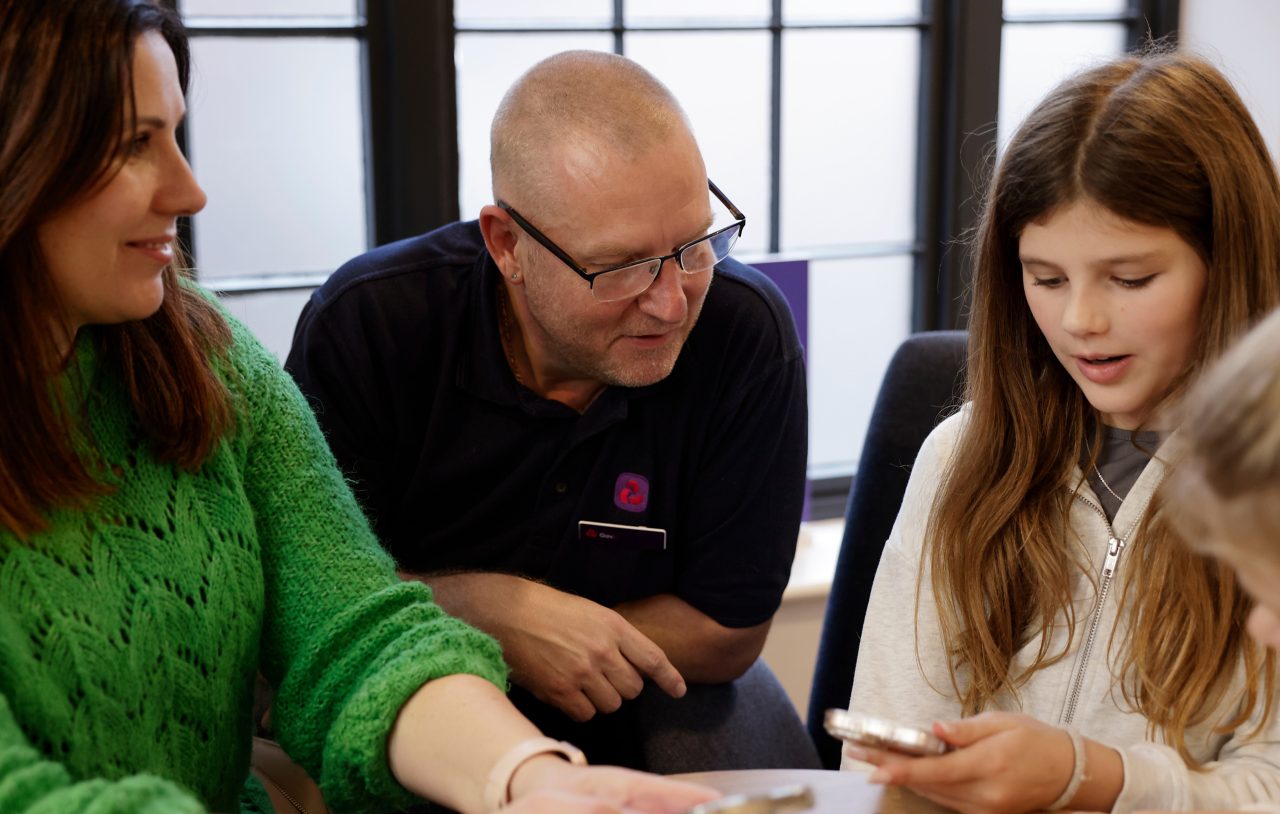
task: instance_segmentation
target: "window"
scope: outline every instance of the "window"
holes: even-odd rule
[[[1039,0],[1005,0],[1001,50],[998,143],[1003,146],[1016,127],[1039,100],[1065,75],[1099,61],[1121,54],[1128,48],[1132,25],[1126,0],[1076,0],[1072,2],[1043,2]]]
[[[179,8],[192,34],[193,69],[184,134],[187,153],[210,202],[193,220],[185,239],[194,252],[201,279],[224,294],[226,305],[278,354],[288,349],[294,322],[312,287],[344,261],[370,247],[363,84],[364,21],[355,0],[182,0]]]
[[[915,187],[922,32],[929,25],[917,0],[867,4],[836,2],[687,2],[660,0],[559,4],[534,11],[528,3],[455,0],[461,212],[467,218],[489,201],[488,126],[503,91],[533,62],[569,47],[617,51],[642,63],[672,89],[690,117],[710,173],[748,215],[748,226],[735,254],[751,262],[777,257],[804,258],[808,307],[804,309],[811,396],[811,471],[848,476],[856,461],[858,428],[866,425],[875,385],[892,351],[911,329],[912,262],[916,246]]]
[[[873,3],[816,0],[566,0],[546,5],[517,0],[460,0],[426,3],[385,0],[181,0],[179,6],[192,29],[196,65],[187,138],[193,165],[210,194],[210,205],[192,224],[200,273],[278,354],[287,351],[294,321],[310,289],[342,262],[365,249],[475,212],[488,200],[487,129],[500,95],[519,73],[539,58],[571,47],[621,52],[641,62],[670,86],[689,112],[711,174],[748,216],[748,230],[735,254],[748,261],[797,260],[805,264],[803,319],[810,372],[811,467],[816,514],[840,513],[882,371],[897,343],[910,331],[961,326],[965,251],[954,239],[974,223],[975,188],[992,153],[1035,101],[1062,75],[1090,59],[1118,54],[1147,36],[1176,30],[1177,0],[883,0]]]

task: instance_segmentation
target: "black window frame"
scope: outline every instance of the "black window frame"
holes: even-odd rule
[[[782,32],[807,28],[917,27],[921,32],[916,188],[916,236],[907,244],[879,244],[839,253],[843,256],[913,255],[911,331],[964,328],[963,297],[967,284],[970,256],[963,239],[975,227],[986,174],[996,148],[1002,30],[1006,22],[1045,24],[1077,22],[1119,22],[1128,26],[1127,46],[1132,49],[1149,40],[1177,38],[1180,0],[1129,0],[1126,10],[1117,14],[1004,16],[1002,0],[923,0],[919,17],[855,23],[783,25],[782,0],[772,0],[768,29],[771,34],[770,252],[780,247]],[[248,27],[202,21],[190,27],[191,36],[243,36],[266,37],[327,36],[356,37],[363,46],[364,125],[369,232],[373,246],[406,238],[459,219],[459,167],[455,56],[455,36],[488,29],[456,27],[452,0],[358,0],[356,21],[348,26],[289,25],[286,21]],[[223,278],[212,281],[219,290],[249,293],[309,288],[319,284],[327,272],[300,270],[296,273],[246,280]],[[613,0],[613,22],[608,27],[520,29],[527,31],[609,31],[613,36],[614,51],[622,54],[627,31],[742,30],[743,26],[629,27],[624,24],[625,0]],[[841,515],[853,475],[811,480],[811,513],[818,518]],[[185,246],[194,246],[189,218],[180,226]],[[173,9],[179,0],[160,0]],[[178,134],[187,148],[185,128]]]

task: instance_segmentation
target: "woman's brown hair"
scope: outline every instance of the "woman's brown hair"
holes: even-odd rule
[[[1280,300],[1280,186],[1265,144],[1241,100],[1218,70],[1192,54],[1155,52],[1119,59],[1075,76],[1054,89],[1017,129],[996,169],[977,231],[966,395],[972,410],[932,513],[927,538],[938,611],[950,657],[952,682],[966,714],[983,709],[1002,692],[1015,692],[1035,671],[1065,657],[1050,650],[1046,634],[1031,666],[1023,674],[1010,675],[1013,655],[1062,618],[1075,631],[1069,579],[1084,563],[1068,539],[1068,511],[1080,483],[1070,477],[1088,442],[1102,432],[1093,410],[1039,332],[1025,300],[1018,250],[1022,230],[1074,202],[1089,202],[1131,221],[1171,229],[1199,254],[1208,270],[1194,359],[1168,398],[1174,398],[1197,372],[1223,352],[1233,339]],[[1211,722],[1226,731],[1240,725],[1263,696],[1268,715],[1274,680],[1269,657],[1244,634],[1248,603],[1230,570],[1177,544],[1164,517],[1160,489],[1127,551],[1123,594],[1127,617],[1113,633],[1113,663],[1125,700],[1189,760],[1186,728],[1206,721],[1222,701],[1243,660],[1248,678],[1237,719]]]
[[[0,524],[22,537],[45,528],[49,509],[79,505],[107,489],[94,475],[95,463],[81,453],[93,443],[79,411],[56,381],[65,367],[67,348],[58,338],[62,311],[36,236],[37,227],[62,208],[98,190],[116,172],[126,135],[133,131],[132,64],[135,41],[143,32],[158,31],[172,48],[184,94],[189,73],[189,53],[185,33],[175,15],[143,0],[14,0],[0,9],[0,391],[3,395],[4,430],[0,435]],[[140,321],[96,328],[98,361],[119,377],[132,402],[141,429],[160,458],[188,469],[198,469],[233,422],[230,394],[213,367],[230,342],[229,328],[214,307],[189,286],[181,284],[176,268],[164,270],[164,298],[159,311]]]

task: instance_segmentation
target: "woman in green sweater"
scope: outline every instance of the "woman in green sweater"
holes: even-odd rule
[[[401,583],[369,530],[305,403],[275,360],[175,268],[175,219],[199,210],[205,200],[176,144],[189,66],[186,39],[173,15],[139,0],[10,0],[0,7],[0,550],[0,812],[175,812],[269,810],[263,789],[248,778],[254,676],[261,671],[277,690],[273,719],[280,741],[319,783],[334,811],[388,810],[426,796],[465,812],[511,806],[509,811],[677,811],[715,795],[702,789],[616,769],[579,767],[571,747],[548,742],[505,701],[505,668],[495,641],[442,613],[421,584]]]

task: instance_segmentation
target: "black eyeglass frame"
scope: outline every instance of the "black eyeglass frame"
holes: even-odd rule
[[[534,226],[510,205],[498,200],[497,205],[509,214],[516,223],[537,242],[559,259],[585,281],[594,292],[594,279],[619,270],[654,262],[657,270],[652,276],[655,280],[666,260],[675,259],[683,272],[692,273],[685,270],[680,255],[688,248],[700,242],[709,241],[720,235],[736,228],[735,242],[740,238],[746,222],[745,216],[709,178],[707,187],[728,210],[735,219],[734,223],[677,247],[672,253],[627,262],[596,272],[589,272],[553,241]],[[636,296],[648,289],[646,285]]]

